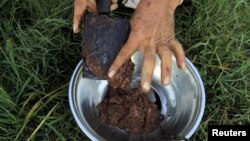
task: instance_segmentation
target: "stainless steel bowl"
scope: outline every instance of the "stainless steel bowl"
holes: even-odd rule
[[[153,75],[152,89],[157,93],[156,97],[151,93],[150,99],[155,100],[158,96],[161,109],[161,112],[165,117],[160,126],[160,127],[151,133],[146,135],[141,135],[130,137],[125,131],[113,126],[102,124],[99,119],[96,107],[102,100],[107,89],[108,82],[105,80],[92,80],[82,77],[82,61],[80,61],[75,70],[71,79],[69,89],[69,101],[71,110],[78,125],[81,129],[91,140],[122,141],[138,140],[139,141],[150,141],[154,140],[159,141],[166,141],[170,136],[179,137],[190,138],[199,126],[204,112],[205,104],[205,93],[202,81],[198,72],[191,62],[186,58],[186,69],[183,71],[178,69],[175,58],[172,56],[172,75],[170,84],[167,86],[160,85],[160,60],[157,56],[156,66]],[[135,64],[135,70],[133,76],[132,86],[136,86],[139,82],[143,59],[141,54],[137,52],[132,58],[132,60]]]

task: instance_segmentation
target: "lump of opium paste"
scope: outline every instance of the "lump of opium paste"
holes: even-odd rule
[[[143,93],[138,89],[129,89],[125,90],[119,89],[115,89],[111,87],[109,87],[105,97],[103,101],[96,107],[99,111],[99,116],[102,122],[115,126],[116,126],[127,131],[132,135],[144,133],[145,134],[149,133],[156,129],[160,124],[163,118],[162,117],[159,110],[158,111],[157,106],[154,102],[149,101],[145,93]]]
[[[128,37],[130,29],[129,26],[130,25],[128,20],[121,18],[115,17],[111,17],[107,15],[86,14],[84,20],[83,44],[82,53],[82,57],[85,64],[91,72],[92,74],[96,76],[100,79],[104,79],[108,72],[108,70],[111,65],[112,64],[123,45],[126,41]]]

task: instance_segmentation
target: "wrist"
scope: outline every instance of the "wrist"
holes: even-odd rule
[[[168,14],[173,15],[174,15],[175,11],[175,10],[182,1],[183,0],[140,0],[140,2],[136,10],[137,11],[141,11],[138,13],[143,13],[147,15],[148,13],[146,12],[152,13],[152,11],[158,11],[157,13],[161,14],[162,12],[163,14],[167,12]]]

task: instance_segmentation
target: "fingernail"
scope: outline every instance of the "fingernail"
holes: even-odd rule
[[[114,70],[113,70],[108,73],[108,77],[111,78],[115,75],[116,71]]]
[[[184,61],[181,65],[181,69],[184,70],[185,68],[185,63]]]
[[[73,27],[73,31],[74,33],[78,33],[79,32],[76,25],[74,23]]]
[[[150,89],[150,84],[148,82],[144,82],[143,87],[143,88],[145,91],[149,91]]]
[[[167,75],[164,79],[164,83],[163,81],[164,85],[168,85],[170,81],[169,75],[168,77]]]

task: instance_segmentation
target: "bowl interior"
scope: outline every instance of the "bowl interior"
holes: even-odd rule
[[[105,80],[93,80],[82,77],[82,61],[78,64],[71,79],[69,91],[69,100],[72,113],[78,125],[89,138],[93,140],[106,140],[110,141],[115,140],[125,141],[132,140],[149,141],[154,140],[161,141],[169,139],[171,136],[183,138],[190,138],[193,133],[195,132],[199,125],[204,112],[205,102],[205,94],[203,84],[198,72],[189,60],[186,59],[186,70],[179,70],[174,57],[172,57],[172,68],[171,81],[168,86],[162,86],[160,83],[161,70],[160,60],[157,56],[156,63],[153,75],[152,88],[156,95],[151,92],[149,95],[149,99],[153,100],[157,100],[161,112],[165,117],[158,129],[151,133],[146,135],[141,135],[130,137],[125,131],[118,128],[101,123],[98,117],[98,112],[96,107],[102,100],[107,89],[108,82]],[[140,76],[143,60],[142,55],[137,52],[132,58],[132,60],[135,64],[135,70],[133,75],[132,86],[134,87],[138,85],[140,81]]]

